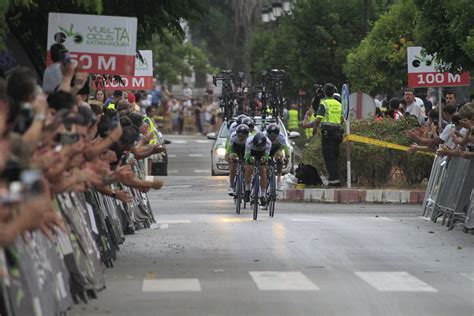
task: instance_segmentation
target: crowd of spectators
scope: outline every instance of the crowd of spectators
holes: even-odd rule
[[[82,192],[94,188],[99,192],[125,203],[131,202],[131,195],[124,190],[114,189],[111,184],[116,183],[145,192],[151,189],[160,189],[164,183],[155,177],[138,176],[131,168],[131,163],[164,151],[164,146],[153,141],[157,131],[147,123],[140,107],[142,95],[117,91],[110,95],[101,90],[95,92],[94,98],[89,98],[88,74],[81,71],[81,65],[60,62],[61,45],[55,44],[51,50],[53,64],[44,72],[43,89],[38,83],[34,72],[24,67],[18,67],[11,72],[7,80],[0,79],[0,169],[1,173],[0,234],[0,246],[7,246],[13,243],[17,236],[29,231],[40,230],[47,236],[53,236],[56,227],[67,230],[62,217],[54,203],[54,196],[63,192]]]

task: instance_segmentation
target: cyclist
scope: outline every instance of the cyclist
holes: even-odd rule
[[[252,118],[248,117],[242,120],[242,124],[248,125],[250,132],[251,135],[255,133],[255,127],[254,120]]]
[[[241,114],[241,116],[240,114],[234,122],[233,121],[229,128],[229,135],[230,135],[236,130],[237,126],[239,126],[247,116],[245,114]]]
[[[253,170],[252,166],[256,161],[260,161],[261,165],[260,170],[259,169],[261,179],[260,183],[261,187],[261,192],[266,192],[267,184],[267,177],[265,164],[266,164],[270,156],[271,144],[270,140],[267,138],[263,132],[258,132],[253,135],[250,135],[247,139],[245,149],[245,155],[244,157],[246,165],[245,166],[245,191],[244,200],[249,203],[250,199],[250,190],[251,186],[250,184]],[[265,194],[260,194],[260,206],[266,207],[267,203],[266,199]]]
[[[226,159],[229,163],[229,167],[230,173],[229,177],[230,185],[228,192],[228,194],[232,196],[235,192],[234,184],[236,172],[237,163],[236,162],[239,158],[243,159],[244,157],[246,141],[250,131],[248,126],[244,124],[240,124],[236,129],[230,136],[229,140],[226,147]]]
[[[271,146],[270,157],[274,157],[276,161],[277,171],[277,186],[278,190],[281,190],[281,178],[283,167],[289,160],[289,146],[285,136],[280,130],[280,127],[276,123],[272,123],[267,126],[266,131],[266,135],[271,142]]]

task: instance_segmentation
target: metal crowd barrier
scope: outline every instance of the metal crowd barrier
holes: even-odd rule
[[[447,225],[452,230],[457,223],[464,223],[464,232],[474,228],[473,200],[474,196],[473,192],[474,182],[474,159],[466,159],[459,157],[450,158],[437,156],[433,162],[432,171],[428,184],[423,205],[423,216],[436,222],[440,219],[443,225]]]
[[[58,229],[52,241],[39,232],[34,232],[18,237],[14,245],[0,249],[0,315],[65,315],[66,311],[75,303],[83,302],[87,303],[89,299],[96,298],[99,291],[105,288],[104,267],[112,267],[120,244],[123,243],[125,233],[133,233],[136,229],[148,227],[154,220],[147,195],[134,189],[124,187],[133,197],[133,202],[128,204],[122,203],[95,190],[79,193],[74,192],[58,194],[54,200],[57,211],[61,213],[69,231],[68,235]],[[138,175],[143,175],[142,164],[134,167]]]

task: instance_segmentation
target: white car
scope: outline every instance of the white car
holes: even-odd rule
[[[227,175],[229,174],[229,163],[224,159],[226,152],[225,146],[229,133],[227,126],[227,123],[224,122],[218,132],[219,133],[210,133],[206,135],[208,139],[214,140],[211,150],[211,170],[212,176]],[[282,121],[279,118],[276,122],[280,128],[280,130],[285,136],[289,145],[290,157],[289,163],[285,167],[283,170],[283,174],[294,172],[294,147],[293,149],[294,142],[291,140],[297,138],[301,135],[297,132],[292,132],[288,133]],[[262,131],[262,118],[258,116],[254,118],[255,124],[255,130]],[[267,117],[265,126],[276,121],[271,118]]]

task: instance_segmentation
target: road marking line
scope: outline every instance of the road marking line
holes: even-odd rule
[[[472,281],[474,281],[474,272],[470,272],[472,273],[459,273],[463,276],[468,279]]]
[[[157,222],[155,223],[160,224],[189,224],[192,222],[188,219],[160,219],[155,221]]]
[[[424,282],[413,276],[407,272],[396,272],[354,272],[356,276],[360,278],[379,291],[384,292],[439,292],[435,289]]]
[[[195,173],[210,173],[210,170],[194,170]]]
[[[169,226],[169,224],[161,224],[159,227],[159,229],[167,229]]]
[[[187,144],[188,142],[189,141],[181,140],[172,140],[172,144]]]
[[[174,158],[177,157],[176,154],[168,154],[169,159],[170,158]]]
[[[370,220],[385,221],[392,221],[394,220],[388,217],[378,216],[380,217],[372,216],[361,216],[363,217],[359,217],[366,220]],[[355,218],[357,218],[356,216]]]
[[[297,219],[291,219],[291,221],[298,222],[316,222],[321,220],[319,219],[299,219],[295,218]]]
[[[253,279],[260,291],[315,291],[319,290],[319,287],[307,278],[302,272],[296,271],[279,272],[277,271],[250,271],[249,273]]]
[[[187,156],[192,157],[202,157],[205,155],[201,154],[190,154]]]
[[[209,140],[196,140],[197,143],[210,143],[213,141]]]
[[[186,279],[144,279],[142,287],[142,292],[201,292],[201,286],[199,280],[195,278]]]
[[[172,186],[164,186],[163,189],[167,189],[172,188],[170,189],[181,188],[189,188],[193,186],[190,185],[176,185]]]
[[[179,171],[177,170],[168,170],[168,174],[171,174],[169,173],[174,174],[179,173]]]

